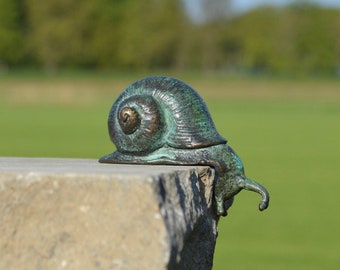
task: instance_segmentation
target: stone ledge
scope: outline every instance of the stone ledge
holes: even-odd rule
[[[25,158],[0,158],[0,269],[170,269],[211,269],[217,231],[217,217],[212,205],[212,191],[214,172],[210,167],[161,166],[99,164],[97,160],[77,159]]]

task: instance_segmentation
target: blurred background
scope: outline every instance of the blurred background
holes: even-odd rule
[[[207,103],[217,128],[243,160],[247,176],[265,185],[271,194],[271,206],[263,213],[257,212],[258,195],[243,191],[237,196],[228,216],[219,221],[219,232],[214,261],[214,269],[338,269],[340,265],[340,219],[338,210],[340,202],[338,192],[340,184],[340,0],[305,1],[225,0],[44,0],[0,0],[0,156],[98,158],[115,150],[107,131],[107,116],[113,102],[125,87],[144,76],[165,75],[177,77],[195,88]]]
[[[87,0],[48,0],[43,2],[38,0],[0,0],[0,67],[2,71],[14,68],[41,68],[52,72],[67,68],[136,70],[165,69],[257,73],[299,73],[340,75],[340,37],[339,33],[340,1],[267,1],[187,0],[118,0],[114,1],[104,0],[95,1]]]

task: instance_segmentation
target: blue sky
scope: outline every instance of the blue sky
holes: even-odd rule
[[[240,11],[244,11],[262,4],[281,5],[289,4],[289,3],[293,2],[297,2],[299,1],[285,0],[234,0],[230,2],[232,2],[234,8]],[[321,5],[326,6],[340,7],[340,0],[314,0],[308,2],[313,2]],[[198,1],[191,0],[189,1],[196,2]]]
[[[277,6],[288,4],[293,2],[297,2],[299,1],[289,0],[231,0],[231,4],[234,11],[239,12],[243,12],[258,6],[261,5],[267,4],[274,5],[279,5]],[[201,17],[201,12],[199,2],[200,4],[201,0],[183,0],[188,10],[188,14],[192,16],[194,20],[200,21],[199,17]],[[334,7],[340,8],[340,0],[309,0],[308,2],[316,3],[323,6]]]

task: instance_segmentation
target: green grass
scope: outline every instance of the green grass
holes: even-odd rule
[[[259,181],[269,189],[271,196],[271,206],[266,212],[259,213],[256,208],[259,198],[254,194],[249,194],[245,191],[238,195],[228,217],[220,221],[214,269],[293,269],[336,269],[340,264],[339,250],[340,252],[339,233],[340,218],[338,212],[340,202],[337,190],[340,186],[339,182],[340,162],[340,103],[306,102],[285,101],[281,102],[248,102],[229,103],[228,109],[216,107],[216,123],[223,128],[222,132],[229,135],[229,142],[237,151],[243,160],[247,175]],[[227,116],[222,116],[225,110]]]
[[[258,181],[268,188],[272,197],[269,209],[261,213],[257,209],[260,198],[257,194],[244,191],[237,195],[234,204],[226,218],[221,217],[214,261],[214,269],[300,269],[338,269],[340,262],[340,240],[339,236],[340,220],[339,210],[340,200],[337,192],[340,188],[340,82],[336,80],[280,80],[250,79],[246,80],[205,77],[184,76],[184,80],[188,82],[198,90],[207,102],[218,130],[224,136],[228,138],[230,144],[243,159],[247,176]],[[0,156],[33,156],[98,158],[114,149],[108,137],[106,119],[110,108],[118,93],[129,83],[136,79],[133,75],[121,78],[48,78],[0,77],[0,119],[1,133]]]

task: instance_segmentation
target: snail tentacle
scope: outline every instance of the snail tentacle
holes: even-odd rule
[[[246,178],[239,178],[238,183],[238,185],[239,187],[249,191],[253,191],[259,193],[262,197],[262,199],[259,205],[259,210],[261,211],[265,210],[268,206],[270,197],[268,192],[265,187],[255,181],[245,177]]]

